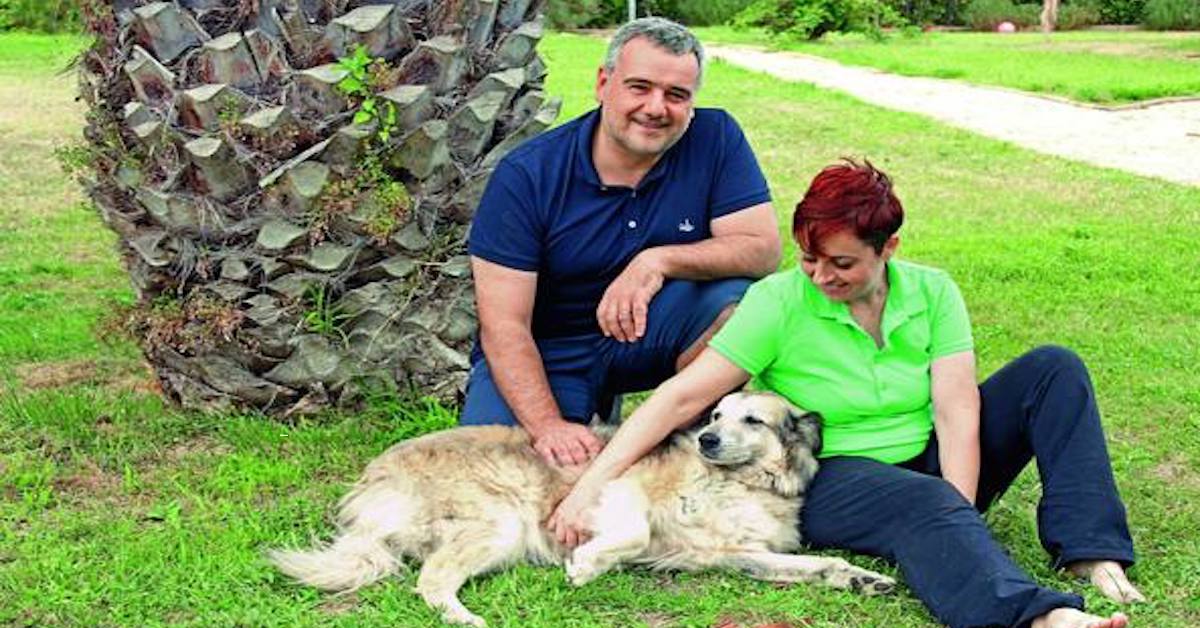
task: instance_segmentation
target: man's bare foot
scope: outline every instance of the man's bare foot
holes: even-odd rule
[[[1095,561],[1078,561],[1067,565],[1067,570],[1080,577],[1087,579],[1107,597],[1119,603],[1145,602],[1145,597],[1130,583],[1122,566],[1115,561],[1103,560]]]
[[[1031,624],[1031,628],[1126,628],[1129,624],[1128,619],[1123,613],[1115,613],[1110,617],[1106,618],[1090,614],[1071,608],[1059,608],[1035,619]]]

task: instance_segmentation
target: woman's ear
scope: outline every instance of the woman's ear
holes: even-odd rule
[[[880,254],[884,261],[888,261],[895,252],[899,245],[900,241],[898,234],[892,234],[885,242],[882,250]]]

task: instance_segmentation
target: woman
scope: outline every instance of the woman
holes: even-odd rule
[[[1005,490],[1031,458],[1036,458],[1044,490],[1039,507],[1039,537],[1057,565],[1089,579],[1107,596],[1122,603],[1143,600],[1123,571],[1135,559],[1124,510],[1115,486],[1090,380],[1079,358],[1065,349],[1045,346],[1022,356],[978,386],[969,320],[959,290],[944,272],[893,259],[904,212],[887,176],[867,163],[848,162],[828,167],[816,177],[793,215],[793,233],[802,251],[799,267],[764,279],[750,289],[732,317],[694,362],[665,383],[627,420],[551,517],[550,524],[562,542],[575,545],[587,531],[580,512],[596,498],[599,488],[720,397],[752,379],[825,417],[822,467],[809,490],[801,524],[808,542],[815,547],[837,547],[896,561],[911,589],[940,621],[952,626],[1004,626],[1121,628],[1129,624],[1123,613],[1104,618],[1083,612],[1083,598],[1040,587],[1008,558],[987,531],[981,515]]]

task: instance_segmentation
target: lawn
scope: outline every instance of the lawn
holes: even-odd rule
[[[911,35],[895,34],[878,43],[860,35],[831,34],[816,42],[772,39],[764,31],[714,27],[698,29],[704,41],[767,46],[828,58],[848,65],[865,66],[903,75],[957,79],[976,84],[1000,86],[1066,98],[1082,102],[1112,105],[1169,97],[1200,96],[1200,33],[1076,31],[1054,33],[1050,38],[1031,32],[1008,34],[953,32],[934,32]]]
[[[438,623],[411,592],[411,573],[338,598],[291,585],[261,562],[267,547],[305,543],[330,532],[333,504],[366,461],[398,439],[454,423],[453,412],[425,404],[380,397],[359,415],[335,414],[284,423],[252,416],[197,417],[163,406],[128,340],[99,341],[95,326],[112,305],[132,299],[109,234],[52,162],[51,149],[76,138],[83,110],[72,99],[72,78],[55,75],[58,60],[80,42],[0,35],[0,314],[0,625],[267,625],[424,626]],[[842,155],[866,156],[893,175],[908,211],[901,256],[949,270],[960,284],[973,316],[982,372],[987,373],[1034,345],[1054,342],[1075,348],[1091,366],[1141,561],[1131,574],[1152,601],[1130,611],[1137,625],[1171,628],[1200,625],[1200,554],[1193,539],[1200,516],[1200,334],[1200,289],[1194,236],[1200,229],[1200,190],[1049,157],[947,127],[914,115],[890,112],[835,94],[715,63],[707,76],[700,104],[728,108],[742,122],[771,182],[778,210],[785,218],[815,171]],[[778,587],[727,574],[656,575],[633,571],[611,574],[579,590],[568,586],[560,570],[524,567],[467,584],[463,601],[498,626],[711,626],[727,620],[744,627],[775,621],[818,627],[934,626],[923,607],[908,594],[868,599],[820,588]],[[1036,478],[1027,473],[987,518],[1019,563],[1048,585],[1082,592],[1097,612],[1115,609],[1081,584],[1051,571],[1035,539]],[[591,85],[603,44],[591,38],[552,34],[540,47],[551,69],[549,89],[565,97],[564,120],[592,106]],[[880,561],[851,557],[857,564],[896,573]]]

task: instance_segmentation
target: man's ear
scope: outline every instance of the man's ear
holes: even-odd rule
[[[598,102],[602,101],[602,90],[604,89],[611,77],[610,73],[602,65],[598,68],[595,89],[595,97]]]

